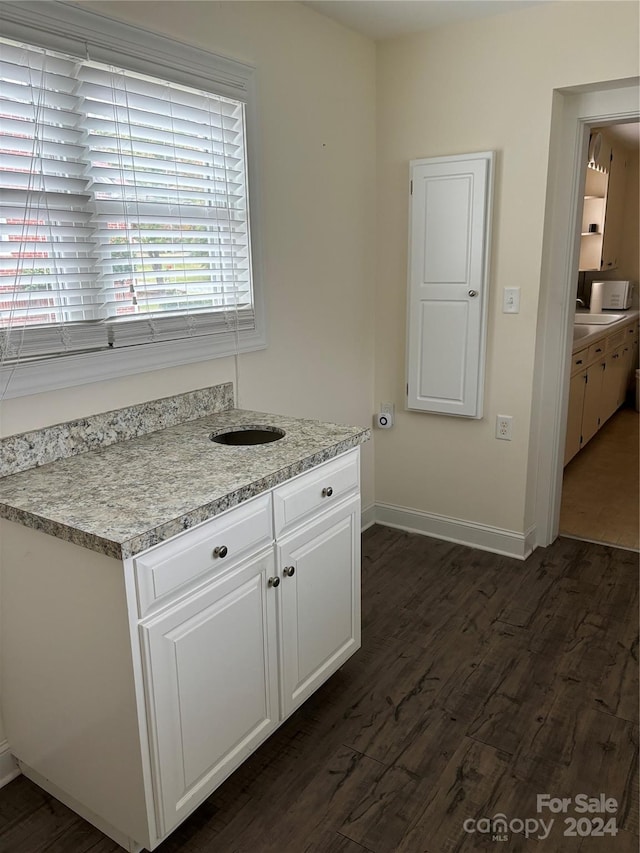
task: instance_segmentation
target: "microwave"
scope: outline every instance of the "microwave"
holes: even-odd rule
[[[633,282],[626,280],[611,280],[599,282],[602,286],[602,309],[626,309],[631,308],[633,291]]]

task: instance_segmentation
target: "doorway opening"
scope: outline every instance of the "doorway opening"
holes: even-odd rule
[[[635,404],[635,377],[638,366],[637,284],[639,275],[639,188],[640,122],[627,122],[590,128],[583,200],[579,198],[577,215],[580,222],[580,248],[577,286],[576,317],[569,368],[569,395],[559,527],[559,534],[638,550],[640,546],[639,464],[639,416]]]
[[[559,534],[570,384],[568,365],[573,349],[582,217],[590,133],[593,128],[640,121],[640,78],[629,78],[554,92],[551,127],[547,199],[544,231],[535,369],[527,502],[533,520],[535,545],[548,546]]]

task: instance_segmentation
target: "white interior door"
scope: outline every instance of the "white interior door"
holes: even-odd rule
[[[409,409],[478,418],[482,416],[482,393],[484,366],[490,212],[493,152],[418,160],[411,162],[411,186],[407,360],[407,405]]]

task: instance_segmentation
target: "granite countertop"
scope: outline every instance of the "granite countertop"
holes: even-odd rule
[[[572,346],[572,353],[574,354],[622,327],[637,319],[640,315],[640,311],[636,309],[627,309],[609,312],[624,315],[622,319],[606,325],[600,324],[579,324],[574,325],[574,340]],[[585,309],[575,313],[587,316],[589,312]],[[582,336],[575,338],[576,330],[587,330],[579,334]]]
[[[366,441],[371,436],[368,428],[333,424],[237,409],[233,409],[199,418],[3,477],[0,481],[0,516],[116,558],[128,558],[339,454]],[[274,426],[285,431],[284,438],[267,444],[244,447],[226,446],[210,441],[211,432],[249,424]]]

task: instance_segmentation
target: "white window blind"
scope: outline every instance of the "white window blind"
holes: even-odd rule
[[[105,65],[3,40],[0,44],[0,179],[3,201],[0,217],[0,335],[5,357],[57,354],[71,350],[121,346],[254,328],[246,154],[244,102]]]
[[[4,357],[39,355],[103,346],[107,343],[107,329],[96,322],[102,315],[101,287],[97,275],[88,183],[85,174],[83,137],[79,99],[75,96],[74,61],[2,42],[0,46],[0,178],[2,201],[0,212],[0,330]]]

